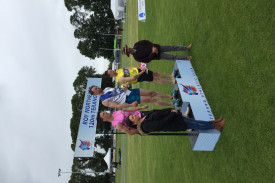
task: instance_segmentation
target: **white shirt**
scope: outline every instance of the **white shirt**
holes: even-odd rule
[[[104,94],[108,92],[120,93],[120,94],[114,96],[107,99],[105,100],[109,100],[116,103],[120,104],[124,104],[126,100],[126,93],[124,90],[121,94],[120,91],[121,93],[121,89],[119,88],[110,88],[108,87],[103,90]]]

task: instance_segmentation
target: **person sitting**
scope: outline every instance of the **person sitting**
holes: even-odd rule
[[[112,162],[113,165],[112,166],[113,168],[117,168],[118,170],[119,166],[118,168],[119,163],[117,162]]]
[[[138,133],[138,130],[134,128],[127,126],[126,122],[126,118],[130,115],[141,115],[141,111],[138,110],[143,109],[144,109],[148,108],[148,104],[143,106],[126,110],[120,110],[116,111],[111,114],[107,112],[99,112],[99,114],[97,116],[97,121],[110,122],[113,127],[118,130],[122,132],[126,133],[130,135],[133,135]]]
[[[167,108],[169,109],[155,110],[151,111],[142,116],[138,115],[129,115],[126,120],[126,124],[131,128],[136,129],[141,133],[146,134],[151,132],[162,131],[186,131],[186,129],[201,130],[205,130],[214,129],[221,130],[225,124],[225,119],[223,119],[221,115],[219,119],[211,121],[204,121],[187,118],[183,117],[181,113],[174,109],[173,109]]]
[[[186,126],[184,120],[193,122],[195,121],[196,126],[201,124],[199,123],[205,123],[200,125],[203,125],[202,126],[210,122],[200,121],[199,121],[184,117],[178,112],[176,110],[172,111],[173,109],[151,110],[153,111],[140,111],[140,109],[145,109],[149,107],[145,104],[144,106],[127,110],[123,110],[115,111],[115,112],[111,114],[107,112],[100,112],[97,117],[97,121],[109,122],[111,123],[113,127],[120,131],[128,134],[129,135],[134,135],[141,132],[142,134],[142,131],[137,128],[136,124],[132,124],[129,120],[128,117],[131,116],[137,116],[140,118],[142,118],[146,116],[151,116],[150,120],[151,118],[157,119],[161,119],[168,123],[169,123],[169,119],[172,124],[171,126],[170,126],[168,131],[176,131],[171,128],[174,126],[177,132],[178,131],[184,131],[188,129],[198,129],[198,127],[190,125]],[[224,126],[225,120],[223,121],[221,117],[217,120],[211,121],[211,128],[213,127],[219,130]],[[185,117],[188,114],[184,114]],[[127,119],[128,119],[128,125],[127,123]],[[218,125],[218,122],[222,122],[220,123]],[[209,126],[209,123],[208,125],[205,126]],[[216,125],[214,124],[217,123]]]

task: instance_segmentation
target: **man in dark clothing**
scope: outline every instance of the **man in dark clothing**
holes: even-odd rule
[[[183,117],[181,113],[174,109],[161,109],[163,110],[159,110],[147,111],[140,117],[136,115],[131,115],[126,119],[126,123],[129,127],[133,128],[137,128],[140,133],[140,129],[143,133],[148,133],[158,131],[185,131],[186,129],[203,130],[214,129],[221,130],[225,124],[225,119],[222,118],[222,115],[219,119],[212,121],[201,121]]]
[[[164,52],[177,51],[190,51],[192,47],[192,43],[188,46],[172,46],[164,45],[154,44],[147,40],[143,40],[141,41],[136,42],[133,48],[129,48],[126,44],[124,48],[123,46],[122,54],[126,54],[129,58],[129,54],[132,54],[135,60],[139,62],[149,63],[152,60],[191,60],[192,56],[177,55],[173,55],[164,53]]]

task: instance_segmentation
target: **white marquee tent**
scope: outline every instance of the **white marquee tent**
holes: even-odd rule
[[[111,0],[111,9],[114,15],[114,18],[117,20],[121,20],[125,19],[125,17],[126,11],[125,13],[126,7],[125,9],[126,5],[126,1],[124,0]]]
[[[104,158],[104,159],[107,164],[109,172],[111,169],[111,148],[109,148],[107,153]]]

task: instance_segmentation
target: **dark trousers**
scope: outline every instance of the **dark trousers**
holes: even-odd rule
[[[171,112],[172,109],[164,109],[160,110],[146,111],[144,114],[146,117],[144,121],[142,122],[141,127],[144,132],[165,131],[184,131],[187,129],[203,130],[212,129],[216,126],[210,122],[212,121],[201,121],[183,117],[181,113],[178,114],[174,112]]]
[[[160,58],[158,59],[163,60],[188,60],[188,56],[182,55],[174,55],[165,53],[163,52],[179,51],[188,51],[188,47],[186,46],[174,46],[164,45],[160,45],[160,51],[159,49],[160,54]]]

